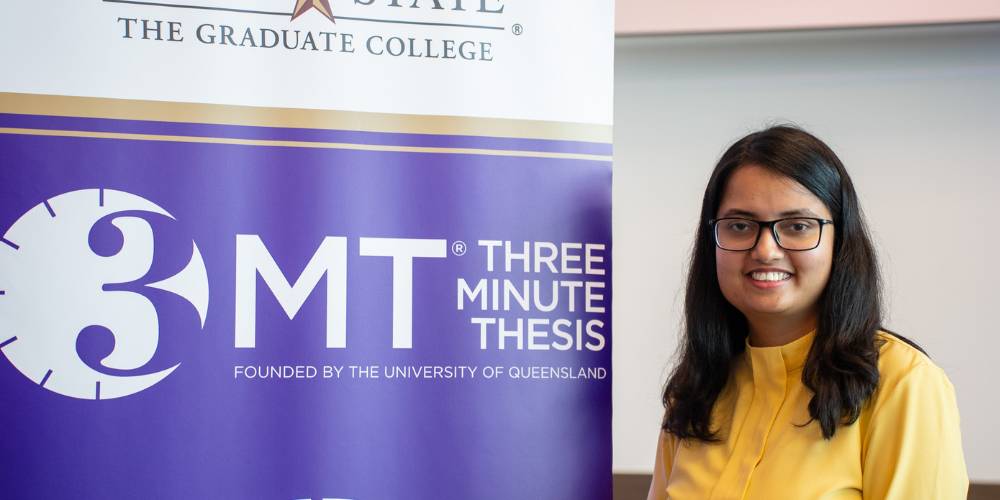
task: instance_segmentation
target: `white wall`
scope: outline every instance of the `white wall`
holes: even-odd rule
[[[683,295],[683,279],[706,178],[725,147],[746,133],[774,122],[791,121],[807,128],[830,144],[846,164],[861,195],[881,253],[888,289],[889,327],[921,343],[954,382],[959,400],[965,452],[971,480],[1000,483],[1000,330],[995,319],[1000,306],[1000,192],[1000,23],[945,27],[818,31],[788,33],[618,38],[616,50],[614,213],[614,468],[616,472],[651,472],[661,408],[658,397],[676,343]]]

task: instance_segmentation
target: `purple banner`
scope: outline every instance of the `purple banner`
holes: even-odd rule
[[[3,498],[184,499],[611,499],[611,163],[584,155],[610,155],[610,145],[584,142],[206,125],[0,114],[0,261],[0,412]],[[254,140],[317,142],[316,146],[253,144]],[[463,152],[419,148],[471,148],[478,154]]]

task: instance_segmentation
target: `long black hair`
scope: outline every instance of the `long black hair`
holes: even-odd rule
[[[873,394],[879,382],[877,330],[882,329],[882,289],[876,255],[853,184],[842,162],[826,144],[804,130],[790,126],[775,126],[746,136],[729,147],[716,165],[705,190],[686,288],[684,332],[679,361],[666,384],[663,395],[665,411],[662,429],[682,439],[690,438],[708,442],[719,439],[711,425],[712,408],[730,377],[731,364],[744,349],[748,326],[745,316],[723,297],[716,274],[715,243],[707,221],[715,217],[730,175],[741,165],[755,165],[798,182],[823,202],[833,216],[836,235],[829,281],[819,299],[817,332],[802,373],[802,381],[813,393],[808,409],[812,418],[820,425],[824,438],[831,439],[839,425],[849,425],[857,420],[863,406]]]

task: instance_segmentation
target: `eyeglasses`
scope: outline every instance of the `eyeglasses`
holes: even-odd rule
[[[786,250],[795,251],[811,250],[819,246],[824,226],[828,224],[834,224],[832,220],[817,218],[797,217],[766,221],[760,221],[743,218],[727,218],[713,219],[707,222],[712,227],[716,245],[723,250],[732,251],[745,251],[754,248],[759,240],[762,227],[769,227],[778,246]]]

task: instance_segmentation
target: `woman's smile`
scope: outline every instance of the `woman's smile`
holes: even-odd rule
[[[757,269],[746,274],[749,282],[754,286],[766,290],[780,287],[793,278],[793,274],[789,272],[781,270],[769,270]]]

